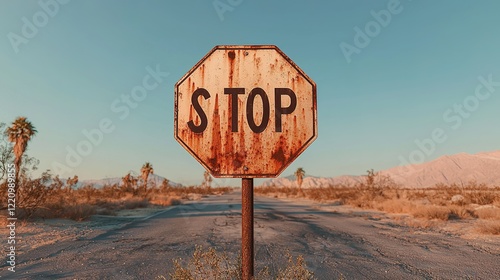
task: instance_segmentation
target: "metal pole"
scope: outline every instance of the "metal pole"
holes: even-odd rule
[[[249,280],[253,279],[254,273],[254,216],[253,201],[253,178],[243,178],[242,181],[242,280]]]

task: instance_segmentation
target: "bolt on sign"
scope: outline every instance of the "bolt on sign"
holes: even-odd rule
[[[216,46],[179,80],[175,86],[175,139],[215,177],[253,178],[258,177],[276,177],[317,138],[317,117],[316,84],[289,58],[277,46],[255,46]]]

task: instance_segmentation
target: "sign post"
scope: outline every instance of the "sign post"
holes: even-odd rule
[[[242,178],[242,270],[243,279],[252,279],[254,265],[253,178],[265,178],[276,177],[294,161],[317,137],[317,117],[316,84],[289,58],[276,46],[265,45],[251,46],[216,46],[175,84],[174,138],[206,169],[216,178]]]
[[[242,275],[243,279],[251,279],[254,275],[254,218],[253,191],[253,178],[243,178],[242,181]]]

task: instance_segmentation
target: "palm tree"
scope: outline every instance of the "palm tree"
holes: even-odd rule
[[[300,190],[301,190],[301,186],[303,181],[303,178],[305,174],[305,170],[301,167],[299,168],[298,168],[294,174],[295,175],[297,179],[297,183]]]
[[[153,171],[153,166],[148,162],[147,162],[142,166],[141,171],[141,176],[144,182],[144,189],[145,193],[147,189],[147,185],[149,174],[153,174],[154,170]]]
[[[26,150],[29,142],[33,136],[37,133],[37,131],[30,121],[28,121],[26,117],[18,117],[12,124],[11,126],[6,129],[6,133],[10,142],[14,143],[13,151],[15,157],[14,164],[16,168],[16,191],[19,184],[19,177],[21,168],[22,157]]]

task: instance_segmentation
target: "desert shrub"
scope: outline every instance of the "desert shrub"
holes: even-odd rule
[[[85,204],[79,204],[75,205],[70,205],[66,207],[59,213],[58,217],[61,218],[72,219],[70,220],[81,221],[86,220],[89,218],[93,215],[97,213],[97,208],[95,205]]]
[[[17,211],[17,217],[22,219],[25,218],[29,218],[35,213],[38,208],[46,203],[50,199],[53,194],[56,187],[56,183],[48,184],[52,181],[51,175],[47,172],[43,172],[41,177],[33,180],[25,178],[19,182],[19,187],[17,193],[16,201]],[[1,196],[6,197],[6,194]]]
[[[410,213],[414,210],[416,206],[411,202],[407,200],[399,198],[392,198],[394,199],[389,199],[380,203],[377,204],[375,208],[378,210],[387,212],[392,213]]]
[[[278,275],[276,277],[277,280],[286,280],[290,279],[305,280],[314,279],[314,274],[306,268],[305,262],[303,256],[298,256],[295,261],[291,255],[287,253],[288,262],[286,267],[282,269],[279,269]]]
[[[95,199],[101,196],[97,195],[101,192],[91,185],[85,185],[77,191],[77,195],[81,197],[85,198],[86,202],[90,203],[91,202],[95,202]]]
[[[182,266],[182,259],[177,259],[173,260],[174,264],[174,271],[169,274],[170,278],[176,280],[188,280],[221,279],[221,280],[228,279],[241,279],[241,259],[239,259],[235,262],[231,262],[226,253],[219,253],[213,247],[205,251],[202,246],[196,246],[195,250],[192,257],[188,262],[186,266]]]
[[[114,184],[115,185],[107,185],[103,186],[100,190],[101,197],[104,198],[120,198],[125,196],[126,194],[126,192],[122,191],[118,185]]]
[[[124,209],[129,209],[144,208],[149,206],[149,200],[145,198],[132,197],[122,202],[123,208]]]
[[[88,219],[93,215],[97,213],[97,208],[95,205],[85,204],[68,204],[50,203],[42,207],[37,208],[34,212],[31,218],[45,218],[43,219],[58,218],[69,219],[77,221],[83,221]]]
[[[500,220],[500,208],[492,207],[485,207],[483,206],[482,208],[478,208],[475,210],[474,211],[478,218],[483,219]]]
[[[231,258],[224,252],[218,252],[213,248],[209,248],[205,250],[202,246],[196,246],[192,257],[186,262],[181,259],[173,259],[174,271],[169,274],[171,280],[189,280],[232,279],[242,279],[241,270],[241,258],[239,253],[237,258]],[[273,274],[267,266],[261,269],[254,278],[255,280],[266,279],[289,280],[310,280],[315,279],[313,272],[309,271],[306,266],[303,257],[299,255],[295,260],[288,252],[286,255],[288,260],[285,267],[279,268],[277,272]]]
[[[477,216],[474,210],[467,208],[469,207],[459,206],[449,206],[449,208],[451,211],[450,218],[453,219],[466,219],[477,218]]]
[[[500,221],[496,220],[498,221],[481,221],[478,223],[477,230],[478,232],[483,234],[500,235]]]
[[[466,202],[465,197],[459,194],[458,194],[451,196],[451,203],[456,205],[460,205],[462,206],[466,204]]]
[[[180,197],[173,196],[167,195],[157,195],[150,199],[150,203],[154,205],[167,206],[169,206],[180,205],[182,202],[180,198]]]
[[[415,208],[412,212],[413,216],[417,218],[422,218],[426,219],[431,220],[435,219],[445,221],[449,220],[452,216],[453,212],[448,207],[432,205],[422,205],[420,206]]]
[[[482,205],[492,204],[498,197],[499,196],[498,192],[490,191],[492,190],[483,189],[481,190],[476,190],[466,193],[466,196],[470,202],[471,203]]]

